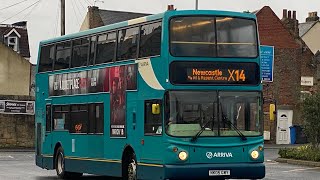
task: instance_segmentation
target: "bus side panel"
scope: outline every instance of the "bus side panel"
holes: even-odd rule
[[[66,159],[65,162],[65,168],[72,172],[83,172],[93,174],[110,176],[117,177],[121,177],[121,169],[122,167],[120,162],[106,162],[109,160],[101,160],[95,159],[97,160],[91,159],[81,159],[83,160],[77,159],[78,160],[70,159]]]
[[[158,180],[164,179],[165,170],[164,167],[147,166],[145,165],[138,164],[137,171],[138,169],[138,179],[147,179]]]

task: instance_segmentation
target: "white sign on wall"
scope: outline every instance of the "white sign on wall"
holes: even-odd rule
[[[35,104],[34,101],[24,101],[6,100],[0,100],[0,113],[13,114],[25,114],[34,115]]]
[[[301,76],[301,85],[304,86],[313,86],[313,77],[311,77]]]

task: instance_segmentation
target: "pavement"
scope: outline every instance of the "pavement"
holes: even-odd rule
[[[0,152],[33,152],[36,150],[33,148],[0,148]]]
[[[288,148],[292,148],[302,146],[307,144],[264,144],[264,148],[267,149],[273,149]]]

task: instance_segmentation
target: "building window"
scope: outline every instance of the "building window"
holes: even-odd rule
[[[161,110],[161,100],[148,100],[146,101],[145,102],[145,112],[144,129],[144,133],[147,135],[161,135],[162,133],[162,129]],[[159,108],[157,113],[152,111],[156,109]],[[152,107],[154,106],[159,106],[157,107]]]
[[[14,51],[18,52],[18,37],[8,37],[8,46],[12,48]]]

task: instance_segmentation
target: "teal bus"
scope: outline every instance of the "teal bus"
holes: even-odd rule
[[[137,179],[221,179],[240,178],[257,179],[265,177],[262,104],[262,90],[260,70],[259,41],[255,14],[209,10],[170,10],[163,13],[125,21],[40,42],[36,79],[36,165],[44,169],[55,169],[59,178],[80,177],[83,173],[109,176],[132,180]]]

